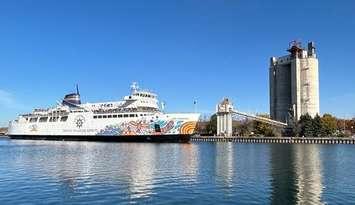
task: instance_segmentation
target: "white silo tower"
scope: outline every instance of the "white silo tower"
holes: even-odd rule
[[[288,50],[291,54],[280,57],[272,57],[270,61],[269,75],[270,91],[270,114],[272,119],[279,121],[287,122],[291,118],[299,120],[300,116],[307,113],[313,117],[319,113],[319,89],[318,66],[318,60],[315,51],[315,47],[313,42],[309,42],[307,50],[303,48],[299,42],[295,41],[291,42]]]

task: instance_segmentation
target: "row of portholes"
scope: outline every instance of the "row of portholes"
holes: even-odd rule
[[[141,116],[146,116],[149,114],[139,114],[141,115],[135,114],[113,114],[111,115],[94,115],[93,118],[95,119],[99,119],[114,118],[131,118]]]

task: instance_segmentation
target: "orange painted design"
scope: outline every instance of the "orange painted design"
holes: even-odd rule
[[[197,123],[192,121],[188,122],[186,122],[183,124],[182,125],[180,128],[180,134],[193,134],[195,131]]]

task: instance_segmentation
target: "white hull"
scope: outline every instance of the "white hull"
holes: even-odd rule
[[[46,136],[90,136],[99,135],[106,136],[110,135],[115,136],[121,136],[160,135],[185,135],[194,133],[199,116],[199,114],[192,113],[180,114],[169,114],[157,113],[147,116],[142,116],[138,113],[138,117],[116,118],[112,118],[113,113],[105,116],[112,116],[109,118],[94,119],[94,114],[89,112],[83,113],[70,113],[67,120],[65,122],[61,122],[59,118],[57,122],[38,122],[32,122],[19,120],[10,122],[8,133],[9,136],[17,135]],[[160,131],[156,129],[158,124]]]

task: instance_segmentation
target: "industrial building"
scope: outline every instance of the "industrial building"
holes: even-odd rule
[[[231,102],[230,102],[228,98],[224,98],[222,102],[216,105],[217,121],[217,135],[222,136],[232,136],[232,120],[233,106]]]
[[[313,117],[319,113],[319,88],[318,65],[318,60],[316,55],[314,42],[309,42],[307,49],[304,49],[299,42],[294,41],[290,43],[288,51],[291,54],[280,57],[271,57],[270,62],[269,74],[270,94],[270,115],[273,120],[285,122],[289,122],[295,120],[299,120],[300,116],[307,113]]]

